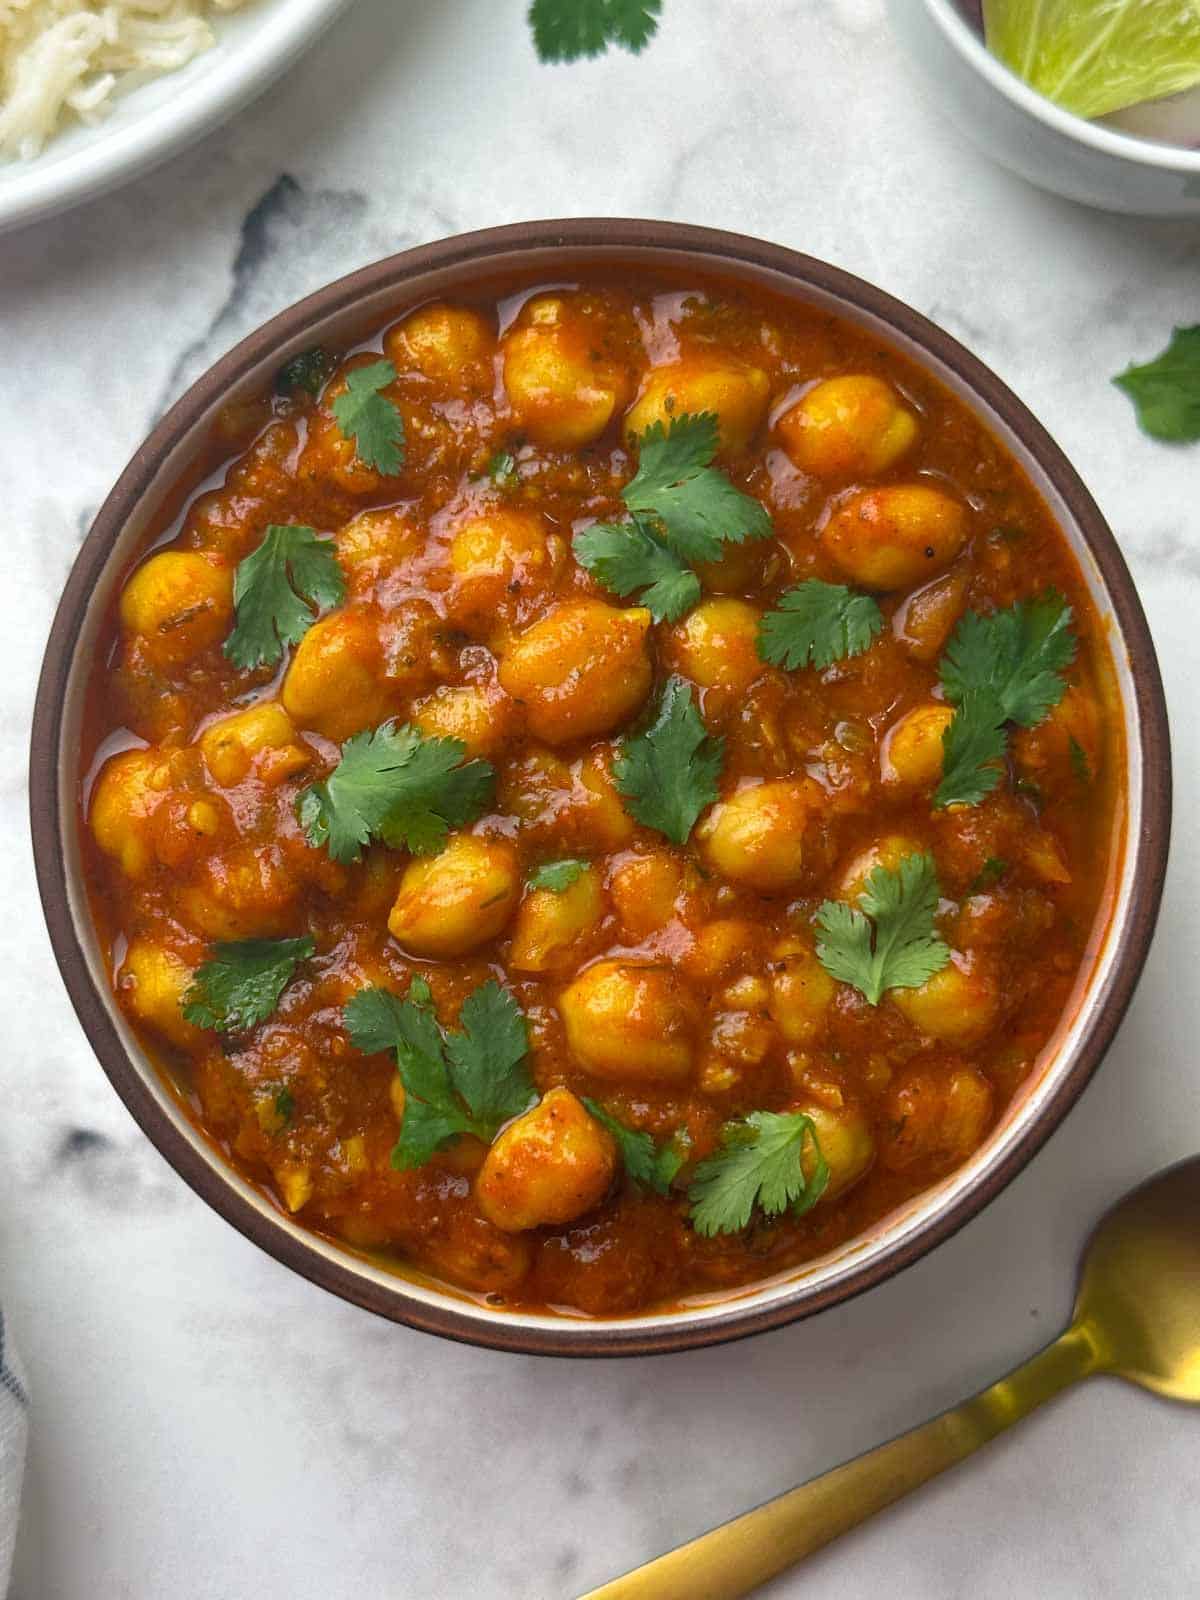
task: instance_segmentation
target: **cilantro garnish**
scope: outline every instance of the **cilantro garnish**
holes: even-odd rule
[[[1132,365],[1112,381],[1134,401],[1140,428],[1149,436],[1165,442],[1184,443],[1200,441],[1200,328],[1200,324],[1189,327],[1175,327],[1168,347],[1155,359],[1143,365]]]
[[[667,427],[658,421],[639,436],[639,470],[621,493],[633,520],[626,523],[599,523],[579,533],[572,542],[576,558],[600,583],[622,597],[644,589],[640,602],[652,610],[656,620],[675,620],[699,599],[700,586],[691,564],[719,559],[723,543],[768,537],[773,529],[768,513],[758,501],[738,489],[713,463],[719,446],[718,419],[713,413],[673,417]]]
[[[491,456],[484,469],[485,473],[497,487],[504,489],[512,488],[519,484],[516,458],[509,451],[497,451]]]
[[[684,1164],[685,1156],[679,1148],[679,1136],[658,1147],[647,1132],[629,1129],[594,1100],[584,1097],[583,1103],[587,1110],[616,1140],[627,1175],[631,1180],[660,1194],[667,1194],[673,1180]]]
[[[997,882],[1008,871],[1009,863],[1002,858],[988,857],[967,890],[967,895],[970,896],[981,892]]]
[[[275,1010],[284,989],[290,981],[299,962],[314,956],[316,945],[310,936],[279,940],[254,939],[236,942],[219,942],[214,945],[214,957],[197,968],[191,984],[183,997],[182,1014],[193,1025],[225,1033],[243,1032],[266,1020]]]
[[[346,390],[332,402],[332,414],[343,437],[354,440],[358,461],[386,475],[396,475],[403,465],[405,440],[403,420],[397,406],[378,392],[398,378],[392,361],[382,359],[349,371],[346,378]]]
[[[307,525],[270,525],[258,547],[237,566],[234,579],[235,626],[223,645],[223,652],[238,668],[249,669],[278,661],[287,645],[296,645],[312,625],[320,609],[339,605],[345,597],[345,583],[332,539],[323,538]]]
[[[1085,750],[1076,738],[1071,734],[1068,741],[1069,758],[1072,770],[1078,782],[1085,785],[1089,784],[1092,779],[1091,767]]]
[[[786,592],[780,599],[778,609],[763,616],[758,637],[758,653],[763,660],[795,671],[810,665],[822,670],[839,660],[865,652],[883,628],[883,616],[875,599],[856,593],[844,586],[811,579]]]
[[[977,803],[1000,782],[1001,764],[1007,748],[1007,723],[1014,722],[1026,728],[1035,726],[1060,702],[1067,687],[1063,673],[1076,657],[1071,608],[1057,591],[1048,590],[1044,595],[986,615],[968,611],[960,621],[942,659],[940,673],[945,697],[957,710],[944,736],[943,777],[934,796],[934,807]]]
[[[544,62],[565,62],[601,54],[612,44],[635,53],[640,52],[656,31],[662,0],[532,0],[528,13],[538,55]]]
[[[577,881],[590,864],[585,859],[565,858],[560,860],[542,864],[529,876],[528,884],[531,889],[561,893]]]
[[[294,1116],[295,1108],[295,1100],[289,1089],[285,1086],[278,1091],[273,1102],[274,1110],[282,1126],[288,1125]]]
[[[872,1006],[877,1004],[888,989],[918,987],[950,963],[951,951],[935,931],[935,917],[941,892],[933,857],[926,853],[913,853],[901,860],[896,871],[878,865],[868,877],[856,909],[838,901],[824,901],[816,917],[818,959],[829,975],[858,989]]]
[[[527,1065],[528,1040],[524,1016],[514,997],[491,979],[468,996],[460,1011],[461,1031],[443,1030],[434,1013],[428,983],[414,977],[405,1000],[380,987],[362,991],[350,1000],[343,1011],[353,1044],[367,1054],[394,1049],[406,1099],[399,1140],[392,1152],[392,1166],[402,1170],[424,1165],[448,1138],[465,1132],[489,1142],[503,1123],[527,1110],[537,1096]]]
[[[275,386],[278,393],[286,394],[301,390],[314,397],[318,395],[333,367],[332,358],[319,346],[299,353],[283,366],[277,374]]]
[[[463,763],[466,746],[457,739],[426,736],[413,726],[397,727],[391,722],[353,736],[342,748],[340,762],[327,779],[302,791],[296,809],[311,844],[327,847],[331,858],[342,863],[358,860],[361,848],[374,837],[417,854],[434,854],[444,846],[449,829],[475,821],[491,800],[495,774],[491,764],[479,759]]]
[[[758,1111],[724,1126],[721,1149],[699,1165],[688,1190],[693,1228],[702,1236],[738,1232],[749,1224],[756,1206],[768,1217],[790,1210],[798,1217],[813,1207],[827,1188],[830,1172],[819,1146],[815,1124],[807,1112],[778,1113]],[[811,1151],[811,1177],[805,1177],[803,1159],[806,1147]]]
[[[613,766],[616,785],[637,820],[660,832],[676,844],[684,844],[702,810],[718,798],[717,780],[722,766],[724,740],[709,735],[695,705],[690,687],[679,678],[670,678],[664,688],[657,714],[645,731],[624,740]]]

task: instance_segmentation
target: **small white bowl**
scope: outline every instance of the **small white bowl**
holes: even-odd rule
[[[988,155],[1039,186],[1075,200],[1107,210],[1143,215],[1200,216],[1200,150],[1159,143],[1088,121],[1058,107],[1022,81],[991,54],[953,0],[889,0],[894,30],[960,130]]]
[[[121,96],[111,113],[93,125],[74,125],[53,136],[39,155],[27,161],[0,161],[0,233],[99,195],[166,159],[230,116],[271,83],[309,45],[349,0],[258,0],[255,5],[215,20],[216,44],[178,71],[161,75]]]

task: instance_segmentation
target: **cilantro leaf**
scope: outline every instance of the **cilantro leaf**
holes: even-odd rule
[[[443,1031],[433,1011],[427,983],[415,978],[404,1001],[389,991],[377,988],[361,991],[348,1002],[343,1012],[353,1045],[367,1054],[394,1049],[406,1099],[399,1140],[392,1153],[392,1165],[401,1170],[424,1165],[449,1137],[465,1132],[489,1141],[504,1122],[526,1110],[537,1095],[526,1064],[528,1044],[524,1018],[514,998],[491,980],[468,996],[460,1012],[463,1031]]]
[[[519,482],[516,459],[509,451],[496,451],[489,459],[484,470],[485,474],[498,487],[505,489],[516,487]]]
[[[736,1232],[748,1226],[756,1206],[770,1217],[789,1209],[799,1217],[816,1205],[829,1183],[829,1169],[820,1149],[815,1124],[807,1112],[778,1113],[759,1111],[724,1126],[721,1148],[698,1167],[688,1190],[693,1228],[704,1237]],[[807,1177],[804,1157],[809,1152]]]
[[[1132,365],[1112,381],[1134,401],[1140,428],[1149,436],[1165,442],[1184,443],[1200,441],[1200,328],[1200,324],[1189,327],[1175,327],[1168,347],[1155,359],[1143,365]]]
[[[854,909],[839,901],[824,901],[815,920],[819,936],[815,953],[829,975],[858,989],[871,1005],[877,1005],[887,989],[918,987],[950,963],[951,951],[936,933],[934,921],[941,892],[934,861],[928,853],[913,853],[902,859],[894,872],[881,864],[872,871]]]
[[[628,800],[631,813],[646,826],[656,829],[676,844],[684,844],[703,808],[718,798],[717,780],[722,766],[724,740],[709,735],[695,705],[690,687],[679,678],[671,678],[665,687],[656,716],[646,731],[624,740],[613,767],[617,790]]]
[[[577,858],[565,858],[560,860],[542,864],[528,877],[528,886],[532,889],[561,893],[571,886],[587,869],[589,864],[586,860]]]
[[[491,764],[479,759],[461,764],[466,745],[452,738],[428,737],[411,725],[398,728],[390,722],[355,735],[342,748],[340,763],[327,779],[302,791],[297,804],[298,817],[313,845],[327,847],[331,858],[342,863],[356,861],[362,847],[373,838],[417,854],[434,854],[443,847],[449,830],[478,819],[491,800],[495,774]]]
[[[1067,686],[1062,674],[1075,658],[1076,640],[1071,628],[1072,610],[1060,594],[1051,589],[1033,601],[1022,601],[986,616],[969,610],[961,619],[941,661],[940,674],[946,698],[957,706],[971,690],[991,692],[997,700],[1005,718],[1027,728],[1037,725],[1062,698]]]
[[[597,523],[575,535],[572,545],[576,559],[606,588],[623,598],[641,589],[640,603],[650,609],[656,621],[674,621],[698,602],[702,590],[697,575],[660,539],[637,519],[621,524]]]
[[[758,653],[762,659],[793,671],[810,665],[822,670],[837,661],[866,652],[883,627],[883,616],[877,603],[871,596],[856,594],[846,586],[811,579],[786,592],[779,600],[779,609],[766,614],[761,621],[758,639]]]
[[[223,652],[238,668],[247,669],[279,661],[286,646],[298,643],[316,619],[318,609],[339,605],[345,597],[345,581],[336,558],[334,540],[320,537],[307,525],[270,525],[258,547],[237,566],[234,579],[235,626],[223,645]]]
[[[318,395],[333,367],[332,358],[319,346],[299,353],[281,368],[276,377],[275,389],[279,394],[286,394],[301,390],[314,397]]]
[[[647,1132],[628,1128],[593,1099],[584,1097],[582,1102],[591,1116],[611,1134],[617,1143],[627,1175],[631,1180],[660,1194],[667,1194],[673,1180],[683,1166],[685,1158],[675,1139],[658,1146]]]
[[[538,55],[543,62],[566,62],[603,53],[611,43],[635,53],[640,52],[656,31],[662,0],[532,0],[528,14]]]
[[[1009,869],[1009,863],[1002,858],[988,857],[977,875],[968,887],[967,895],[972,896],[985,890],[993,884],[998,882]]]
[[[1068,741],[1069,758],[1073,773],[1079,783],[1086,785],[1092,781],[1092,773],[1087,754],[1083,747],[1072,734]]]
[[[198,967],[182,1002],[183,1019],[199,1027],[224,1033],[243,1032],[261,1023],[273,1013],[299,962],[312,957],[317,947],[310,936],[289,939],[219,942],[214,945],[214,958]]]
[[[722,543],[769,537],[773,529],[769,515],[759,501],[737,489],[724,473],[711,465],[719,446],[718,418],[713,412],[673,417],[667,426],[657,421],[638,437],[639,469],[622,494],[633,515],[653,518],[661,526],[668,546],[687,562],[710,562],[720,557]]]
[[[396,369],[391,361],[383,359],[350,370],[346,378],[346,390],[332,402],[332,413],[343,438],[354,440],[358,461],[386,475],[396,475],[403,465],[405,441],[403,419],[395,404],[378,392],[397,379]]]
[[[943,735],[943,773],[933,797],[933,806],[938,809],[957,804],[976,805],[996,788],[1003,775],[1002,764],[1007,747],[1004,709],[994,693],[987,689],[971,689],[964,695]]]

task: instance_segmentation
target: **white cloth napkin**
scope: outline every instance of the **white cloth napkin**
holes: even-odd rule
[[[17,1527],[28,1427],[28,1393],[22,1369],[7,1333],[2,1310],[0,1310],[0,1596],[7,1594]]]

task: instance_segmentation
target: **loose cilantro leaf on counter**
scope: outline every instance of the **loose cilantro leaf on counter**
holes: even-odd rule
[[[809,1114],[759,1111],[724,1125],[721,1148],[698,1167],[688,1190],[692,1225],[701,1236],[738,1232],[748,1225],[756,1207],[769,1217],[790,1209],[795,1216],[803,1215],[817,1203],[829,1183],[829,1170],[819,1146],[815,1124]]]
[[[577,858],[566,858],[542,864],[529,875],[528,886],[532,889],[561,893],[577,881],[590,864],[586,860]]]
[[[624,740],[613,767],[616,785],[637,820],[658,831],[677,844],[684,844],[702,810],[718,798],[717,780],[723,760],[723,740],[709,735],[694,703],[690,686],[674,677],[666,684],[655,720],[643,732]]]
[[[287,645],[297,644],[315,620],[319,609],[339,605],[345,596],[345,581],[336,558],[334,540],[320,537],[313,528],[303,525],[270,525],[258,547],[237,566],[234,579],[235,627],[223,645],[223,653],[239,668],[248,669],[278,661]]]
[[[636,519],[624,524],[596,523],[575,536],[572,547],[577,560],[606,588],[622,598],[642,590],[638,602],[650,609],[656,621],[674,621],[698,602],[701,591],[699,578],[667,545]]]
[[[1134,401],[1140,428],[1151,437],[1170,443],[1184,443],[1200,441],[1200,328],[1200,324],[1189,327],[1175,327],[1168,347],[1157,358],[1143,365],[1132,365],[1112,381]]]
[[[767,537],[773,531],[769,515],[758,501],[738,489],[712,462],[719,447],[718,418],[711,413],[673,417],[668,426],[656,422],[639,437],[639,467],[621,494],[633,519],[627,523],[598,523],[574,536],[575,557],[608,589],[623,597],[644,589],[639,601],[652,610],[656,620],[675,620],[700,599],[700,584],[691,564],[719,559],[723,544]]]
[[[397,727],[391,722],[353,736],[342,748],[341,761],[327,779],[302,791],[296,809],[311,844],[327,847],[331,858],[342,863],[358,860],[361,848],[374,838],[417,854],[434,854],[444,846],[449,829],[474,821],[488,805],[493,791],[494,768],[479,758],[463,763],[466,745],[452,738],[428,737],[412,726]]]
[[[856,987],[872,1005],[877,1005],[887,989],[918,987],[950,963],[951,952],[935,931],[935,917],[941,892],[932,855],[915,852],[901,860],[896,871],[878,865],[868,877],[856,909],[838,901],[825,901],[818,912],[816,953],[824,969],[836,979]]]
[[[300,389],[315,398],[333,369],[333,359],[319,346],[299,353],[283,366],[277,374],[275,386],[278,393],[288,394]]]
[[[378,391],[397,380],[396,369],[391,361],[382,359],[353,369],[347,374],[345,391],[333,401],[331,410],[343,438],[354,440],[358,461],[386,475],[396,475],[404,463],[404,422],[397,407]]]
[[[944,736],[943,778],[934,797],[935,808],[956,804],[976,804],[997,786],[1007,745],[1006,723],[1014,722],[1026,728],[1036,726],[1063,697],[1067,686],[1063,673],[1075,658],[1077,643],[1071,627],[1072,609],[1055,590],[1048,590],[1041,596],[986,615],[969,611],[962,617],[941,661],[940,674],[946,698],[957,710]]]
[[[631,1180],[660,1194],[668,1194],[671,1183],[682,1167],[685,1159],[677,1138],[658,1146],[647,1132],[627,1128],[593,1099],[585,1097],[582,1102],[588,1111],[616,1140],[627,1175]]]
[[[640,52],[657,30],[662,0],[532,0],[528,14],[538,55],[543,62],[566,62],[603,53],[611,45],[617,45],[634,53]]]
[[[468,1132],[489,1142],[504,1122],[528,1109],[537,1096],[527,1065],[528,1041],[524,1016],[512,995],[490,980],[467,997],[460,1012],[461,1032],[442,1029],[432,1008],[428,983],[415,977],[405,1000],[379,987],[359,992],[345,1005],[344,1016],[354,1046],[367,1054],[394,1049],[406,1099],[399,1140],[392,1152],[392,1165],[401,1170],[421,1166],[452,1136]]]
[[[778,609],[763,616],[758,637],[758,653],[763,660],[795,671],[811,665],[821,670],[840,660],[865,652],[883,628],[883,616],[877,603],[871,596],[856,594],[846,586],[811,579],[786,592],[780,599]]]
[[[183,997],[182,1013],[185,1020],[197,1026],[224,1033],[244,1032],[271,1017],[299,962],[312,957],[317,946],[310,936],[278,940],[255,939],[236,942],[219,942],[214,945],[214,957],[197,968],[192,982]]]
[[[519,482],[516,459],[509,451],[496,451],[490,458],[484,470],[485,474],[498,487],[505,489],[515,487]]]

